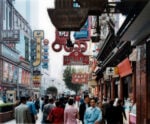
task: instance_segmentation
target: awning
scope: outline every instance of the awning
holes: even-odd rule
[[[102,74],[106,67],[112,65],[112,64],[116,65],[121,61],[124,59],[127,54],[131,53],[131,48],[130,50],[131,47],[130,42],[125,41],[127,42],[122,42],[122,44],[121,45],[116,47],[107,57],[103,62],[101,68],[97,70],[95,74],[98,76],[96,77],[102,78],[100,77],[104,74]]]
[[[121,45],[116,47],[107,57],[105,60],[104,62],[103,60],[102,69],[109,65],[110,67],[110,65],[115,64],[116,65],[117,64],[122,60],[128,55],[131,53],[131,45],[129,41],[124,41],[124,43],[123,41]]]
[[[150,19],[149,15],[150,9],[150,0],[145,7],[140,13],[133,23],[131,25],[126,31],[123,36],[122,36],[120,40],[123,41],[132,41],[132,44],[135,45],[139,44],[141,41],[142,40],[147,37],[150,33]]]
[[[89,12],[88,14],[91,15],[101,15],[101,14],[104,10],[105,6],[106,8],[107,0],[77,0],[77,3],[78,1],[81,6],[81,8],[88,8]]]

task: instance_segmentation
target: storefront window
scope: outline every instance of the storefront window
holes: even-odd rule
[[[124,98],[127,99],[129,98],[129,94],[131,94],[133,90],[132,85],[132,76],[130,76],[132,75],[128,76],[124,78],[123,79],[123,90]]]
[[[136,115],[136,104],[134,104],[131,108],[131,113]]]

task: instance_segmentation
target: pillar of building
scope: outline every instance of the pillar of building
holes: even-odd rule
[[[115,80],[116,79],[112,78],[111,83],[111,98],[112,100],[115,99]]]
[[[118,97],[119,95],[119,98],[123,100],[124,99],[123,94],[123,82],[121,77],[120,79],[120,83],[118,88],[119,92]]]
[[[150,87],[150,82],[149,84],[150,78],[150,51],[147,49],[150,48],[150,43],[148,43],[137,47],[138,51],[138,55],[139,55],[137,59],[136,70],[136,103],[137,107],[136,105],[137,111],[136,120],[137,124],[150,124],[150,89],[149,91]]]
[[[133,99],[132,99],[134,104],[135,102],[136,104],[136,62],[132,62],[133,73],[132,74],[132,89]]]
[[[104,89],[104,95],[103,93],[104,98],[107,98],[107,86],[105,85],[107,85],[105,81],[104,80],[104,84],[103,87],[104,85],[103,91]]]
[[[147,97],[146,101],[147,99],[146,104],[146,124],[150,124],[150,41],[149,43],[148,41],[146,50],[147,56],[147,69],[146,67],[147,73],[147,78],[146,76],[147,80],[146,87],[145,86],[146,90],[146,99]]]

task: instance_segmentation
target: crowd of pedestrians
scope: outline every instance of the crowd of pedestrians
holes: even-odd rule
[[[85,94],[84,97],[77,100],[75,96],[70,96],[64,97],[64,95],[62,95],[58,100],[54,97],[50,97],[46,96],[42,97],[40,101],[36,96],[33,98],[29,97],[21,97],[20,99],[20,103],[15,109],[15,115],[16,123],[19,124],[31,124],[29,123],[35,124],[37,119],[38,119],[37,115],[40,109],[41,112],[42,110],[42,119],[41,124],[124,124],[124,119],[126,119],[126,116],[125,111],[123,105],[123,101],[120,99],[118,100],[116,105],[114,107],[114,100],[107,101],[107,98],[102,101],[101,101],[96,98],[90,98],[88,94]],[[76,104],[75,105],[76,100],[80,103]]]

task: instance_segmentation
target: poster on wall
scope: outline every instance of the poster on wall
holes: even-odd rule
[[[14,65],[10,63],[4,61],[3,64],[3,77],[2,77],[4,82],[11,83],[9,82],[13,83],[17,83],[19,77],[18,76],[18,70],[17,66]]]
[[[10,63],[8,67],[9,73],[9,80],[8,78],[9,82],[13,82],[13,65],[11,64]]]
[[[15,65],[14,67],[13,80],[14,83],[17,83],[19,77],[18,76],[18,69]]]
[[[25,82],[25,74],[24,69],[22,69],[22,73],[21,84],[24,84]]]

